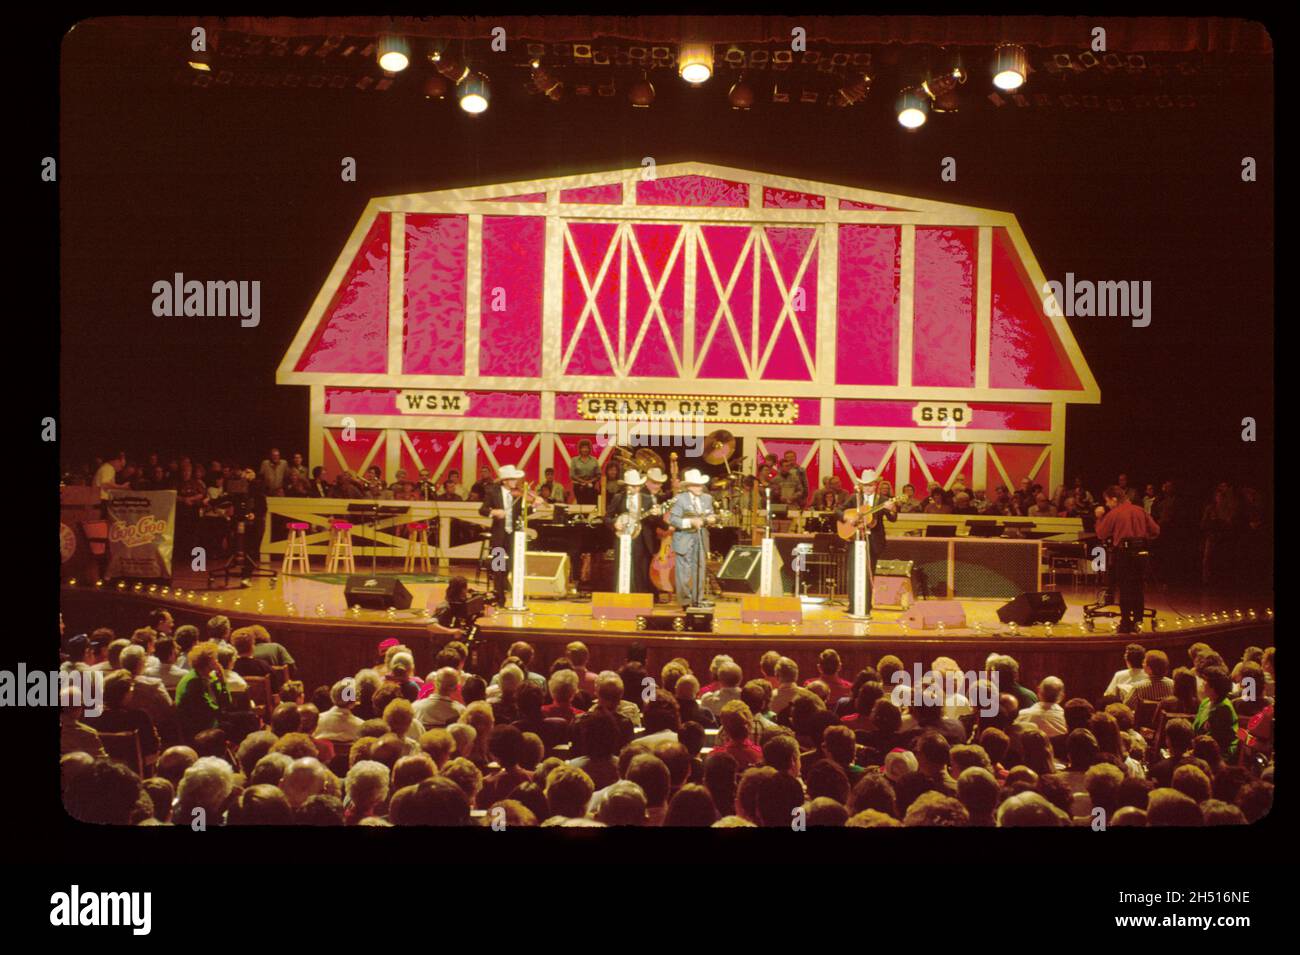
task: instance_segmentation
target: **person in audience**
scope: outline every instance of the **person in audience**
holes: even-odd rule
[[[1161,701],[1173,693],[1174,685],[1172,680],[1168,678],[1169,664],[1168,656],[1161,650],[1148,650],[1143,659],[1144,680],[1134,683],[1123,700],[1124,704],[1135,711],[1142,701]]]
[[[1143,666],[1146,650],[1141,644],[1129,643],[1124,650],[1124,659],[1126,667],[1116,672],[1109,683],[1103,695],[1107,697],[1114,697],[1123,700],[1131,689],[1147,677]]]
[[[1038,692],[1039,701],[1019,711],[1015,721],[1036,726],[1049,738],[1065,734],[1067,730],[1064,708],[1059,703],[1064,697],[1064,683],[1058,677],[1048,676],[1041,682]]]
[[[763,761],[764,757],[763,750],[758,747],[750,737],[754,721],[754,717],[749,707],[742,701],[733,700],[723,706],[720,715],[720,736],[725,738],[714,751],[728,754],[734,759],[740,772]],[[770,738],[779,738],[774,735]]]
[[[1227,670],[1221,666],[1211,666],[1204,671],[1205,697],[1200,703],[1193,725],[1193,733],[1209,735],[1217,743],[1223,756],[1230,760],[1236,756],[1238,741],[1238,720],[1230,697],[1232,682]]]
[[[183,738],[190,742],[199,731],[220,727],[222,713],[233,710],[234,704],[226,684],[225,673],[218,661],[218,645],[214,642],[206,641],[194,645],[188,654],[189,664],[188,671],[176,687],[176,708]]]

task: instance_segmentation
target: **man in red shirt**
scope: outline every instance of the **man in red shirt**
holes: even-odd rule
[[[1132,503],[1124,489],[1117,485],[1113,485],[1104,492],[1106,509],[1098,507],[1097,537],[1108,545],[1111,575],[1111,589],[1118,589],[1121,618],[1119,633],[1134,633],[1140,628],[1144,607],[1143,581],[1145,568],[1145,544],[1159,536],[1160,528],[1143,507]]]

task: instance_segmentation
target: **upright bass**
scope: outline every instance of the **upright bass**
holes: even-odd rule
[[[666,524],[664,528],[656,531],[660,538],[660,547],[651,562],[649,576],[654,587],[659,591],[671,593],[675,588],[675,554],[672,548],[671,539],[673,528]],[[677,452],[670,453],[670,488],[675,492],[678,480]]]

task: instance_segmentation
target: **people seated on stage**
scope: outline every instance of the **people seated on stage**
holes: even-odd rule
[[[946,493],[939,486],[931,490],[929,498],[923,509],[923,513],[928,514],[949,514],[953,513],[953,508],[948,502]]]
[[[795,452],[787,451],[779,465],[777,474],[773,481],[775,491],[773,497],[774,503],[782,503],[794,506],[802,507],[807,499],[809,491],[805,472],[797,463]]]
[[[387,489],[387,496],[392,499],[406,501],[419,499],[417,485],[409,479],[408,472],[404,469],[399,468],[395,474],[395,481],[390,484]]]
[[[468,493],[467,500],[474,501],[482,501],[487,489],[493,482],[493,477],[491,468],[486,465],[482,465],[479,469],[477,480],[472,484]]]
[[[462,485],[460,471],[456,469],[449,469],[446,477],[436,495],[436,500],[447,501],[462,501],[464,493]]]
[[[843,506],[848,496],[838,475],[829,475],[823,479],[823,485],[813,496],[811,508],[818,511],[833,511]]]
[[[547,501],[558,504],[566,504],[570,502],[572,497],[562,483],[555,479],[555,468],[545,468],[543,480],[536,490]]]
[[[1052,504],[1047,495],[1040,490],[1035,496],[1035,503],[1029,508],[1027,516],[1033,517],[1050,518],[1058,517],[1058,508]]]
[[[898,503],[898,509],[900,513],[920,513],[926,502],[916,498],[914,486],[909,483],[903,485],[900,495],[900,499]]]
[[[367,495],[365,486],[361,479],[349,471],[343,470],[335,478],[334,493],[330,496],[343,499],[364,499]]]

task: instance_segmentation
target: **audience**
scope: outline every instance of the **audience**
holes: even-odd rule
[[[1062,679],[1037,673],[1037,693],[1020,684],[1020,664],[1004,654],[991,654],[972,683],[948,657],[933,660],[916,692],[885,692],[905,665],[892,655],[864,663],[851,684],[840,676],[844,660],[832,649],[819,654],[816,675],[800,683],[796,661],[773,651],[748,682],[741,660],[718,654],[702,678],[680,656],[661,667],[656,693],[624,695],[624,675],[587,668],[592,654],[576,641],[534,673],[539,654],[528,643],[516,643],[494,672],[469,673],[465,648],[454,640],[438,650],[427,684],[415,678],[412,650],[385,640],[377,665],[310,690],[286,674],[269,707],[253,706],[230,691],[233,674],[264,677],[293,660],[262,626],[235,629],[220,615],[199,629],[156,613],[125,642],[106,629],[68,639],[63,670],[102,673],[102,706],[90,712],[77,686],[64,687],[59,696],[64,803],[74,818],[108,825],[414,825],[817,828],[1067,826],[1185,826],[1250,824],[1272,809],[1272,751],[1256,745],[1239,708],[1256,720],[1276,704],[1274,648],[1249,647],[1239,661],[1226,661],[1205,644],[1194,645],[1175,682],[1166,653],[1131,643],[1100,699],[1068,698]],[[621,669],[638,687],[646,666],[642,648]],[[115,743],[123,733],[137,737],[140,758],[127,758]],[[1001,701],[996,717],[977,712],[987,690]]]

